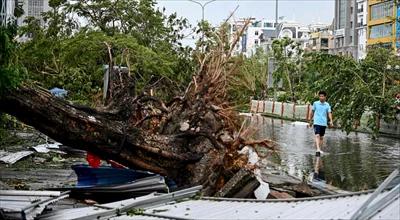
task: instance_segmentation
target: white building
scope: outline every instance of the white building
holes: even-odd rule
[[[265,50],[268,50],[270,48],[265,44],[268,42],[272,42],[272,40],[276,38],[276,25],[274,21],[265,19],[259,20],[254,19],[256,18],[251,18],[250,23],[242,36],[241,36],[240,41],[236,46],[234,53],[238,54],[242,53],[246,56],[250,56],[255,53],[255,50],[259,47],[265,47]],[[234,33],[239,29],[243,27],[245,23],[245,18],[235,22],[231,22],[231,34]],[[230,39],[233,40],[235,36],[232,34]]]
[[[244,26],[246,22],[246,19],[240,19],[237,21],[232,19],[229,21],[230,31],[230,41],[232,42],[235,40],[236,36],[238,33]],[[237,54],[245,53],[246,51],[247,34],[245,30],[242,36],[241,35],[239,41],[236,45],[236,48],[234,49],[234,53]],[[250,18],[250,25],[254,20],[255,22],[255,18]]]
[[[301,48],[304,49],[308,46],[310,35],[310,28],[307,26],[294,21],[286,21],[281,23],[279,29],[278,28],[279,33],[278,38],[282,38],[287,37],[301,44]]]
[[[257,21],[253,22],[251,26],[249,27],[248,28],[246,32],[247,36],[246,43],[246,56],[252,56],[255,52],[257,48],[262,47],[263,47],[266,52],[271,48],[267,45],[270,45],[270,42],[276,38],[276,25],[274,21],[265,19],[264,19]]]
[[[368,12],[367,7],[367,0],[357,0],[357,22],[356,27],[358,34],[358,46],[357,59],[359,60],[364,59],[367,53],[366,51],[367,43],[367,20],[368,20],[367,16]]]
[[[21,26],[26,18],[27,17],[34,17],[41,20],[41,21],[43,25],[43,22],[41,14],[50,10],[50,8],[48,4],[49,0],[22,0],[22,6],[24,13],[17,21],[18,26]]]
[[[304,25],[294,21],[279,20],[277,25],[273,20],[261,19],[263,20],[258,20],[252,18],[249,25],[236,46],[234,53],[239,54],[243,53],[244,55],[248,57],[253,55],[257,49],[261,47],[266,53],[270,51],[273,40],[277,39],[281,39],[287,37],[299,43],[301,48],[304,49],[308,47],[311,32],[317,32],[321,30],[326,29],[329,25],[320,23],[316,23],[309,25]],[[234,33],[241,27],[245,24],[244,19],[236,22],[231,22],[231,33]],[[232,41],[235,35],[231,34],[231,39]]]

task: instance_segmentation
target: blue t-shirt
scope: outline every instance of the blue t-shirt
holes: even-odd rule
[[[320,101],[314,101],[312,109],[314,113],[314,125],[327,126],[328,124],[328,112],[329,114],[331,112],[331,108],[328,102],[321,103]]]

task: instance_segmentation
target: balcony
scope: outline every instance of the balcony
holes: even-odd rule
[[[335,29],[333,35],[336,37],[341,37],[345,35],[345,30],[343,29],[337,29],[336,31]]]

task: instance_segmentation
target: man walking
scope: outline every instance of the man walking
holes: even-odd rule
[[[316,155],[316,156],[320,156],[323,152],[321,151],[321,147],[323,143],[323,139],[325,132],[326,128],[328,125],[328,116],[329,118],[329,123],[330,127],[333,127],[333,119],[330,105],[326,101],[326,97],[327,95],[325,91],[321,91],[318,93],[319,97],[319,101],[315,101],[313,104],[312,110],[310,113],[309,121],[309,125],[310,127],[314,126],[315,140],[317,150]],[[312,124],[312,120],[314,121]]]

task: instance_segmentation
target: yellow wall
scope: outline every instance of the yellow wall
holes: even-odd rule
[[[371,6],[380,3],[385,2],[382,0],[368,0],[367,5],[368,5],[367,26],[367,45],[371,45],[379,43],[392,43],[393,47],[395,47],[396,39],[396,21],[395,23],[397,13],[396,11],[396,7],[394,6],[392,17],[387,17],[379,19],[373,20],[371,20]],[[379,38],[371,39],[370,38],[370,30],[371,26],[373,26],[381,24],[385,24],[386,23],[392,23],[392,36]]]

